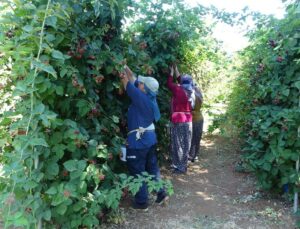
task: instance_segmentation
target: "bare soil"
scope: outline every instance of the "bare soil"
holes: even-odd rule
[[[279,196],[275,197],[257,189],[255,179],[252,174],[236,172],[235,167],[240,157],[240,151],[239,144],[219,136],[212,136],[203,138],[201,145],[200,161],[189,165],[188,173],[184,175],[174,175],[165,168],[161,168],[163,178],[171,180],[174,186],[175,194],[171,196],[168,205],[164,206],[158,206],[154,203],[155,197],[151,195],[151,204],[148,212],[139,212],[129,208],[129,198],[122,203],[120,210],[121,220],[117,220],[121,224],[112,224],[105,226],[105,228],[114,229],[192,229],[215,229],[220,228],[233,229],[237,228],[250,229],[280,229],[278,228],[291,229],[296,228],[295,220],[292,211],[292,203],[285,200]]]

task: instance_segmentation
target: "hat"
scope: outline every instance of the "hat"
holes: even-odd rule
[[[152,92],[157,93],[157,92],[159,88],[159,84],[157,80],[155,78],[151,77],[147,77],[139,75],[137,81],[138,79],[138,82],[144,83]]]
[[[192,84],[193,81],[191,76],[187,74],[185,74],[181,76],[181,82],[179,83],[184,84]]]

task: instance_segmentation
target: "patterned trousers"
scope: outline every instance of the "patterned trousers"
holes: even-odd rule
[[[170,133],[171,139],[171,153],[172,167],[181,172],[185,172],[187,171],[187,167],[188,157],[190,151],[192,134],[192,122],[188,122],[184,123],[171,123]]]

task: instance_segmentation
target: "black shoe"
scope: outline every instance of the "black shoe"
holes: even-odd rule
[[[177,168],[172,164],[170,165],[169,165],[167,169],[172,171]]]
[[[148,204],[147,203],[143,204],[139,204],[135,202],[133,202],[131,208],[135,210],[139,210],[145,212],[149,211],[148,210]]]
[[[189,158],[188,161],[192,163],[196,162],[200,162],[199,161],[198,157],[196,157],[193,159]]]
[[[155,202],[156,203],[159,205],[162,205],[167,203],[169,199],[169,195],[168,197],[167,194],[164,193],[164,194],[158,196]]]

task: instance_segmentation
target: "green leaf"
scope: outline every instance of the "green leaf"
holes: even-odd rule
[[[38,185],[39,184],[34,181],[30,180],[26,182],[23,186],[23,187],[25,191],[30,191],[28,190],[33,189],[38,186]]]
[[[70,160],[64,163],[64,167],[70,172],[72,172],[76,170],[77,170],[76,164],[77,166],[77,161],[73,160]]]
[[[138,55],[136,53],[132,47],[132,45],[130,45],[128,49],[128,53],[134,56]]]
[[[82,171],[77,170],[75,171],[74,171],[70,173],[70,177],[72,180],[77,178],[81,176],[82,172]]]
[[[64,198],[62,194],[58,193],[53,199],[51,203],[52,206],[57,206],[63,202],[64,200]]]
[[[17,82],[16,87],[16,89],[22,92],[28,92],[28,85],[23,81],[19,82]]]
[[[79,109],[79,115],[82,117],[86,115],[90,110],[91,108],[90,109],[90,105],[87,101],[83,100],[79,100],[76,105]]]
[[[50,221],[51,217],[51,210],[47,210],[43,213],[42,217],[47,221]]]
[[[57,163],[56,162],[52,162],[48,164],[47,163],[46,171],[48,175],[50,175],[54,176],[58,175],[59,171],[59,167]]]
[[[47,65],[41,62],[34,60],[33,59],[32,63],[34,67],[38,69],[46,72],[50,74],[54,77],[57,78],[57,74],[53,67],[51,65]]]
[[[297,89],[300,90],[300,81],[298,81],[294,84]]]
[[[290,89],[286,89],[282,91],[282,93],[283,95],[288,96],[290,92]]]
[[[95,14],[96,18],[97,17],[100,15],[101,9],[100,11],[101,7],[101,3],[99,1],[95,1],[93,5],[94,10]]]
[[[33,111],[34,114],[42,114],[43,113],[45,109],[45,105],[41,103],[36,106],[35,107]]]
[[[57,113],[56,115],[54,112],[49,111],[41,115],[40,116],[40,117],[44,126],[49,127],[50,125],[50,121],[54,121],[54,120],[56,121]],[[54,122],[56,123],[58,122],[56,122]]]
[[[27,25],[22,28],[22,29],[27,32],[30,33],[33,29],[34,28],[30,25]]]
[[[114,67],[112,66],[107,66],[106,68],[106,72],[107,74],[111,74],[113,71]]]
[[[62,86],[58,86],[54,89],[56,89],[56,94],[61,96],[64,95],[64,88]]]
[[[68,70],[67,68],[63,68],[60,72],[60,76],[63,77],[67,74]]]
[[[271,169],[271,164],[267,163],[264,163],[263,165],[263,169],[267,171],[270,171]]]
[[[48,42],[52,42],[55,41],[55,36],[52,34],[47,34],[45,37],[45,38]]]
[[[28,10],[26,11],[31,11],[36,9],[36,6],[34,4],[30,3],[27,3],[23,5],[23,9]]]
[[[119,118],[116,116],[112,116],[112,118],[113,122],[118,123],[119,123]]]
[[[267,152],[269,153],[266,153],[264,157],[266,161],[267,160],[268,162],[272,162],[275,158],[274,154],[271,152]]]
[[[11,124],[12,121],[10,117],[5,117],[0,121],[0,125],[7,126],[5,125]]]
[[[291,158],[290,156],[291,160],[296,161],[299,159],[299,155],[296,153],[291,154]]]
[[[120,179],[123,181],[127,179],[127,175],[123,173],[121,174],[119,174]]]
[[[277,167],[273,167],[271,171],[272,175],[275,176],[278,174],[279,169]]]
[[[87,190],[87,185],[85,181],[81,181],[79,185],[78,191],[81,193],[85,193]]]
[[[53,145],[57,145],[57,144],[62,142],[63,138],[63,133],[61,132],[54,132],[51,137],[50,140],[50,144]]]
[[[60,159],[62,158],[64,154],[64,150],[66,149],[66,146],[62,144],[54,144],[56,145],[52,148],[52,152],[56,154],[56,156]]]
[[[65,119],[64,122],[64,124],[75,129],[77,128],[77,123],[69,119]]]
[[[29,226],[29,222],[26,218],[22,216],[22,217],[19,218],[15,220],[14,225],[15,226],[19,227],[20,226],[27,226],[28,227]]]
[[[67,206],[64,204],[63,204],[59,205],[59,206],[55,208],[56,212],[61,215],[64,215],[67,209]]]
[[[82,171],[86,168],[86,161],[84,160],[80,160],[78,163],[78,168],[81,172]]]
[[[33,138],[35,139],[31,139],[29,144],[32,146],[43,146],[48,147],[48,145],[46,141],[44,140],[46,139],[40,138]]]
[[[47,25],[52,27],[56,29],[57,27],[57,17],[52,15],[52,16],[47,17],[45,23]]]
[[[288,183],[289,181],[288,177],[282,177],[280,181],[281,184],[283,185]]]
[[[57,50],[53,50],[52,55],[53,58],[61,60],[65,60],[63,53],[61,53],[61,52]]]
[[[291,150],[289,149],[285,149],[281,151],[281,154],[282,158],[286,159],[287,160],[291,158],[293,154]]]
[[[71,222],[71,228],[80,228],[80,226],[82,223],[81,218],[75,218],[77,219],[73,219]]]
[[[48,189],[45,193],[50,195],[54,195],[58,192],[57,191],[56,187],[52,186],[52,187]]]
[[[86,203],[84,201],[80,200],[75,204],[73,206],[73,210],[76,212],[80,211],[82,208],[86,207]]]

